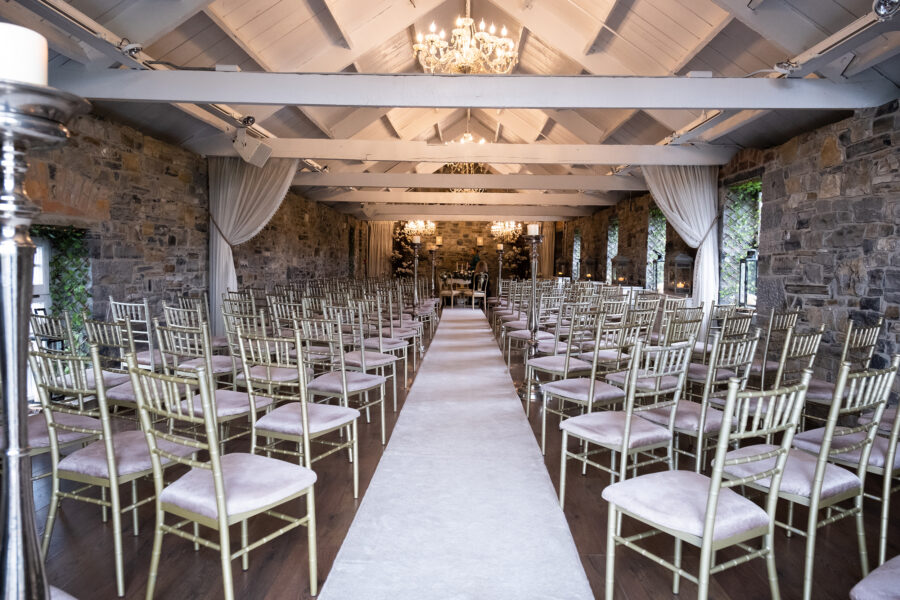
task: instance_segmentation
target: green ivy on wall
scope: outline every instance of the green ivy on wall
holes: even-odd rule
[[[720,270],[720,303],[732,304],[737,302],[740,285],[740,260],[745,258],[749,250],[758,249],[758,242],[760,219],[761,180],[753,180],[732,187],[727,192],[723,215],[723,228]],[[756,281],[749,281],[749,288],[751,295],[755,295]]]
[[[89,256],[85,230],[72,227],[63,227],[36,225],[30,228],[30,235],[48,240],[50,245],[49,280],[49,291],[52,304],[51,314],[60,314],[64,311],[69,311],[77,344],[82,345],[83,326],[82,311],[90,311],[91,296],[90,289],[91,276]]]

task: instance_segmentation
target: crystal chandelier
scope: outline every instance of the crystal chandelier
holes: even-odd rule
[[[450,42],[446,42],[446,33],[442,28],[438,34],[435,22],[430,25],[428,34],[417,33],[417,42],[413,46],[414,53],[425,71],[432,74],[436,72],[446,73],[469,74],[487,73],[492,74],[509,74],[517,63],[518,55],[514,42],[509,36],[505,25],[500,31],[500,36],[495,36],[496,28],[493,23],[488,27],[483,19],[476,28],[474,20],[470,17],[470,0],[466,1],[466,16],[457,18],[455,27],[451,33]]]
[[[521,224],[514,221],[494,221],[491,226],[491,235],[496,239],[510,243],[514,241],[521,232]]]
[[[434,222],[430,221],[417,220],[413,221],[409,221],[405,224],[404,229],[405,233],[410,236],[418,235],[419,236],[429,236],[434,234],[436,230],[436,226]]]

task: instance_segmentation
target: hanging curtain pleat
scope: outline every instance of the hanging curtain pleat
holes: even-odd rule
[[[209,157],[209,185],[210,239],[209,256],[211,323],[214,335],[223,335],[224,325],[221,314],[222,294],[230,289],[238,288],[232,248],[251,239],[262,230],[277,211],[289,187],[298,165],[298,159],[271,159],[261,168],[250,165],[238,158],[226,157]]]
[[[542,278],[549,279],[555,276],[554,254],[555,242],[556,226],[554,222],[542,222],[541,232],[543,236],[543,242],[540,248],[540,274]]]
[[[367,277],[386,277],[391,275],[390,259],[393,248],[393,240],[392,236],[394,221],[375,221],[369,223]]]

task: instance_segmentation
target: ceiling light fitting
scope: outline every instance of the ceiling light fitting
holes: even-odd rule
[[[875,13],[879,20],[883,21],[891,19],[900,9],[900,0],[875,0],[873,3],[873,12]]]
[[[412,236],[416,235],[421,236],[430,236],[435,234],[436,228],[435,222],[430,221],[416,220],[414,221],[408,221],[404,227],[405,232],[408,236]]]
[[[493,23],[488,27],[483,19],[477,27],[470,15],[470,0],[466,1],[466,16],[457,18],[455,27],[451,32],[450,41],[446,42],[446,32],[442,28],[438,34],[436,25],[433,21],[427,34],[418,33],[413,48],[414,54],[426,72],[469,74],[487,73],[494,74],[509,74],[517,63],[518,55],[514,41],[508,37],[508,32],[505,26],[501,28],[499,36],[495,35],[497,30]]]

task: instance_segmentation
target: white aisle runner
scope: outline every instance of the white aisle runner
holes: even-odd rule
[[[435,337],[420,368],[386,450],[319,596],[323,600],[466,600],[591,599],[593,595],[535,439],[497,345],[481,310],[446,309]]]

